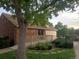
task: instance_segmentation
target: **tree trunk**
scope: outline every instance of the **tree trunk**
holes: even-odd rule
[[[22,13],[20,3],[19,5],[20,0],[12,0],[14,8],[15,8],[15,12],[19,26],[19,30],[21,30],[19,32],[21,33],[19,33],[18,46],[16,57],[16,59],[26,59],[25,52],[25,44],[26,40],[25,42],[26,36],[26,31],[27,27],[26,29],[27,25],[27,24],[24,23],[24,19]]]
[[[26,59],[25,52],[26,54],[25,49],[26,51],[25,47],[25,44],[26,40],[25,42],[26,32],[26,25],[24,25],[20,26],[20,28],[19,39],[18,46],[16,59]]]

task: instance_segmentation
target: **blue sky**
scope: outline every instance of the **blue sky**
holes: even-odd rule
[[[75,9],[77,10],[76,11],[72,13],[73,12],[68,12],[62,11],[64,12],[59,12],[59,16],[57,17],[52,16],[52,19],[50,20],[49,21],[55,25],[56,24],[59,22],[61,22],[66,25],[68,25],[68,27],[74,27],[75,29],[79,28],[79,10],[78,12],[79,8],[79,7]],[[0,8],[0,14],[4,12],[5,13],[11,13],[9,12],[8,12],[2,8]]]
[[[6,13],[11,13],[9,12],[8,12],[2,8],[0,8],[0,16],[3,12]]]

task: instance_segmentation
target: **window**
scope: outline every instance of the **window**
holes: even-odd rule
[[[42,29],[38,29],[38,35],[44,35],[44,30]]]

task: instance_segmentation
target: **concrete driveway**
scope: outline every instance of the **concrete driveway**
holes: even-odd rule
[[[79,59],[79,41],[74,41],[74,48],[76,56],[76,59]]]

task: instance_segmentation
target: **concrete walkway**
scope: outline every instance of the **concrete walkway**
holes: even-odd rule
[[[79,41],[74,41],[74,48],[76,56],[76,59],[79,59]]]

